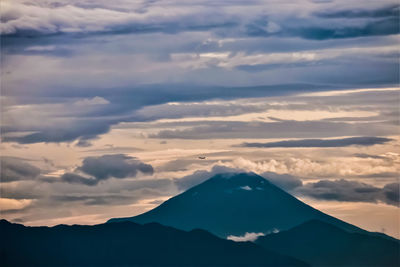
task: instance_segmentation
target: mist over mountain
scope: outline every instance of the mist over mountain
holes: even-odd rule
[[[198,228],[204,229],[224,238],[230,235],[241,236],[247,233],[266,233],[276,230],[286,230],[310,220],[317,219],[331,224],[351,232],[367,232],[359,228],[323,213],[302,202],[271,183],[262,177],[253,173],[244,173],[234,174],[219,174],[200,184],[168,200],[156,208],[138,216],[112,219],[108,222],[125,221],[130,221],[141,223],[157,222],[180,229],[187,230]]]

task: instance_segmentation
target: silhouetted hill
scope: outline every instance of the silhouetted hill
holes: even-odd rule
[[[324,221],[349,231],[356,232],[367,232],[359,228],[323,213],[307,205],[266,180],[262,177],[252,173],[242,173],[240,174],[219,174],[177,196],[173,197],[154,209],[134,217],[112,219],[108,222],[123,221],[133,221],[139,223],[157,222],[180,229],[187,230],[198,228],[204,229],[224,238],[230,235],[243,235],[247,232],[260,232],[267,233],[274,229],[286,230],[313,219]]]
[[[13,224],[1,219],[0,223],[1,249],[0,260],[1,266],[126,266],[160,266],[164,265],[175,266],[239,266],[308,266],[300,261],[263,249],[259,246],[249,242],[241,243],[221,239],[203,230],[195,230],[187,232],[153,223],[142,225],[130,222],[113,223],[90,226],[76,225],[71,226],[61,225],[53,227],[28,227],[18,224]]]
[[[278,252],[283,252],[287,255],[292,256],[307,262],[314,266],[400,266],[400,247],[398,241],[390,240],[380,237],[357,233],[350,233],[330,224],[316,220],[311,220],[292,229],[258,238],[255,242],[265,248]]]

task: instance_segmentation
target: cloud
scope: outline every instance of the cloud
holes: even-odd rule
[[[15,128],[15,126],[10,127],[4,126],[3,129],[4,134],[2,137],[3,142],[16,142],[22,144],[28,144],[44,142],[44,143],[59,142],[68,142],[73,141],[79,138],[85,139],[86,141],[91,138],[94,139],[98,135],[106,133],[110,130],[110,125],[111,123],[106,120],[101,122],[97,120],[93,119],[84,119],[82,120],[73,120],[68,122],[68,128],[64,125],[60,124],[54,125],[53,127],[45,126],[49,129],[39,129],[33,133],[29,133],[25,135],[13,136],[9,136],[5,133],[19,131],[21,129]]]
[[[272,183],[286,191],[291,191],[296,188],[301,187],[303,184],[302,180],[299,178],[289,174],[280,174],[272,172],[265,172],[260,174],[263,177]]]
[[[73,173],[64,173],[60,178],[63,182],[70,183],[82,184],[90,186],[93,186],[98,184],[99,180],[94,178],[89,177],[89,178],[81,176],[81,175]]]
[[[355,124],[340,122],[330,122],[318,120],[308,121],[283,120],[275,122],[266,122],[262,121],[256,122],[226,121],[220,122],[216,121],[212,121],[207,124],[200,124],[182,129],[172,129],[162,130],[157,133],[148,134],[150,138],[175,139],[203,139],[216,138],[214,139],[238,138],[242,139],[245,135],[246,138],[285,138],[334,137],[339,135],[346,136],[359,135],[367,133],[377,135],[389,135],[397,130],[398,127],[384,122],[375,122],[359,124]]]
[[[400,202],[399,195],[399,183],[393,183],[385,185],[383,188],[373,186],[362,182],[345,180],[344,178],[339,180],[321,180],[317,182],[305,184],[303,187],[296,188],[295,193],[315,198],[316,199],[357,202],[370,202],[374,203],[381,202],[392,205],[398,206]]]
[[[252,233],[247,232],[242,236],[238,236],[230,235],[226,238],[229,240],[231,240],[237,242],[245,242],[249,241],[254,242],[258,237],[266,235],[263,233],[256,233],[252,232]]]
[[[88,147],[92,146],[92,143],[85,139],[83,139],[81,138],[76,145],[78,147]]]
[[[116,8],[102,2],[95,5],[69,2],[63,4],[29,3],[15,1],[2,3],[2,23],[0,27],[0,31],[3,35],[20,36],[35,36],[48,35],[60,33],[65,34],[138,34],[160,32],[170,34],[188,31],[213,31],[217,35],[235,37],[239,36],[264,37],[276,36],[283,37],[299,37],[307,39],[320,40],[339,38],[394,34],[399,32],[397,11],[399,5],[378,6],[373,9],[366,9],[357,3],[349,9],[328,12],[320,10],[313,11],[306,1],[299,1],[286,10],[273,2],[269,2],[267,11],[265,3],[255,1],[246,5],[246,9],[243,9],[243,4],[239,2],[225,1],[218,4],[219,8],[215,8],[207,1],[198,1],[195,9],[176,1],[164,3],[160,2],[149,5],[144,5],[138,2]],[[330,22],[333,18],[350,19],[362,18],[367,21],[357,25],[343,21]],[[303,16],[294,15],[299,13]],[[300,10],[303,12],[292,12]]]
[[[294,28],[288,29],[288,35],[298,36],[306,39],[317,40],[337,39],[344,38],[353,38],[360,37],[385,35],[398,34],[399,32],[399,17],[394,17],[392,18],[387,18],[376,21],[369,22],[364,25],[360,26],[346,27],[338,28],[326,27],[312,26],[301,28]]]
[[[312,139],[292,140],[288,140],[276,142],[260,143],[244,143],[239,146],[247,147],[270,148],[284,147],[288,148],[299,147],[343,147],[356,145],[359,146],[370,146],[379,144],[383,144],[387,142],[393,141],[393,139],[378,137],[350,137],[352,138],[330,139]]]
[[[109,179],[110,178],[117,178],[121,179],[131,177],[136,177],[139,172],[149,175],[152,175],[154,171],[152,166],[144,163],[133,157],[122,154],[111,154],[109,155],[104,155],[96,157],[87,157],[83,160],[82,165],[78,167],[72,172],[67,172],[60,176],[60,181],[72,184],[81,184],[89,186],[96,186],[100,181]],[[48,182],[54,182],[54,180],[47,179]]]
[[[171,12],[167,12],[160,6],[155,6],[151,8],[146,12],[138,12],[127,10],[117,10],[100,5],[95,8],[86,8],[79,5],[68,4],[55,6],[5,2],[2,6],[2,23],[0,29],[2,34],[12,34],[32,36],[60,33],[86,33],[121,34],[140,33],[159,32],[172,33],[190,30],[194,31],[199,30],[206,30],[221,27],[228,27],[236,24],[233,19],[216,11],[210,10],[210,15],[205,15],[204,10],[198,10],[200,16],[192,9],[176,6],[170,6],[166,8]],[[136,3],[132,3],[130,8],[134,7]],[[206,21],[203,16],[208,18]]]
[[[383,192],[385,196],[386,200],[387,203],[390,204],[394,205],[399,206],[400,198],[400,192],[399,194],[400,188],[400,183],[389,183],[391,184],[386,184],[383,189]]]
[[[174,183],[175,183],[179,190],[184,191],[205,181],[214,175],[221,173],[233,173],[242,172],[243,170],[239,168],[233,168],[225,166],[219,165],[214,165],[211,169],[210,171],[206,170],[198,170],[191,174],[183,177],[181,178],[174,179]]]
[[[397,4],[374,9],[350,9],[330,11],[319,11],[314,13],[315,16],[323,18],[370,18],[393,17],[397,17],[399,13],[399,5]]]
[[[382,188],[361,182],[343,179],[337,180],[320,180],[317,182],[303,183],[302,179],[293,175],[287,174],[281,174],[269,171],[259,174],[273,184],[294,195],[311,197],[316,199],[342,201],[347,202],[368,202],[375,203],[382,202],[391,205],[398,206],[400,202],[399,195],[400,183],[391,183],[386,185]],[[252,171],[247,168],[233,168],[221,165],[214,165],[210,171],[202,170],[178,179],[174,179],[174,182],[181,191],[186,190],[205,181],[216,174],[223,173],[236,173]]]
[[[4,183],[4,182],[8,182],[26,180],[33,180],[40,176],[41,171],[40,169],[28,163],[24,160],[18,158],[8,157],[0,157],[0,181]]]
[[[121,195],[105,194],[107,195],[60,195],[52,196],[51,199],[58,202],[68,203],[71,202],[81,202],[85,205],[89,206],[98,205],[104,206],[104,205],[127,204],[132,202],[132,198],[130,197],[125,196]]]
[[[355,157],[361,158],[365,158],[369,159],[367,158],[380,159],[386,159],[386,157],[378,155],[374,155],[363,153],[356,153],[352,155]]]
[[[82,165],[77,169],[83,172],[94,177],[99,180],[103,180],[112,177],[116,178],[135,177],[139,171],[145,174],[153,174],[153,169],[151,165],[142,162],[133,157],[127,156],[123,154],[115,154],[113,155],[105,155],[97,157],[88,157],[83,160]]]

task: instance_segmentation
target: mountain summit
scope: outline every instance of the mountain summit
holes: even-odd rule
[[[166,201],[159,206],[143,214],[133,217],[112,219],[108,222],[125,221],[132,221],[138,223],[156,222],[179,229],[188,230],[199,228],[207,230],[221,237],[225,238],[230,235],[241,236],[247,233],[267,233],[278,230],[286,230],[301,224],[307,221],[315,219],[329,223],[350,232],[367,232],[361,229],[319,211],[302,202],[271,183],[262,177],[253,173],[245,173],[233,174],[217,174],[204,182]]]

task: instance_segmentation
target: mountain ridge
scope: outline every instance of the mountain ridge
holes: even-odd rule
[[[237,242],[221,239],[204,230],[196,229],[189,232],[184,231],[156,223],[142,225],[131,222],[123,222],[93,225],[59,225],[52,227],[28,227],[18,224],[11,223],[5,220],[0,220],[0,233],[4,242],[0,242],[0,260],[1,266],[134,266],[300,266],[308,266],[308,264],[288,256],[265,249],[251,242]]]
[[[285,251],[285,254],[302,260],[314,266],[344,266],[348,267],[353,266],[400,266],[400,244],[399,240],[392,240],[360,233],[352,233],[339,228],[333,225],[317,220],[311,220],[288,230],[260,237],[254,242],[272,251]]]

